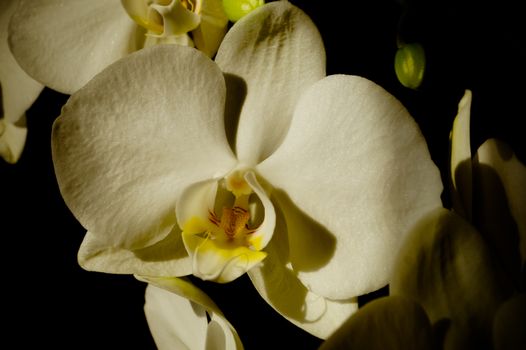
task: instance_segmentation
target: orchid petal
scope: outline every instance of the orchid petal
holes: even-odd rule
[[[77,90],[108,65],[138,48],[138,27],[126,13],[119,0],[67,0],[29,0],[20,1],[20,5],[10,21],[9,40],[14,55],[21,67],[34,79],[57,91],[70,94]]]
[[[397,296],[391,296],[376,299],[367,304],[351,317],[333,334],[322,345],[319,350],[342,349],[368,349],[373,350],[377,349],[408,350],[433,349],[431,324],[423,308],[412,300]]]
[[[206,342],[206,350],[236,350],[234,349],[242,350],[243,347],[238,336],[232,331],[233,329],[231,325],[226,320],[226,319],[216,314],[212,314],[211,319],[208,325],[207,335]]]
[[[178,198],[176,206],[176,213],[178,224],[185,232],[194,234],[206,231],[209,226],[209,213],[214,210],[215,201],[218,185],[218,179],[212,179],[193,184],[184,190]]]
[[[459,103],[457,116],[454,121],[452,130],[450,136],[451,161],[450,168],[453,207],[456,212],[466,218],[466,220],[471,221],[472,211],[472,167],[470,137],[470,112],[472,97],[471,91],[467,90]]]
[[[284,317],[297,326],[319,338],[325,339],[331,334],[353,313],[358,309],[358,304],[355,298],[345,301],[335,301],[327,299],[308,290],[297,278],[287,262],[286,250],[287,242],[283,232],[276,232],[274,236],[265,249],[268,255],[261,265],[255,267],[248,271],[248,275],[259,293],[272,307]]]
[[[493,344],[495,350],[515,349],[517,350],[526,348],[526,332],[523,331],[526,329],[526,294],[520,294],[509,299],[500,306],[495,316],[493,324]]]
[[[25,118],[21,118],[20,122],[23,124],[19,126],[6,121],[0,118],[0,156],[8,163],[14,164],[18,161],[24,148],[25,143],[27,135],[27,129],[25,125]]]
[[[423,306],[433,324],[450,323],[444,338],[445,348],[478,348],[477,344],[487,344],[493,318],[499,305],[511,295],[512,291],[511,285],[494,260],[491,253],[479,233],[467,222],[453,212],[441,208],[433,211],[424,217],[413,227],[400,251],[394,267],[390,290],[393,295],[399,295],[411,298]]]
[[[317,83],[303,95],[297,106],[288,135],[278,150],[257,168],[260,174],[277,189],[287,194],[293,204],[328,234],[323,238],[334,254],[313,269],[306,255],[300,260],[301,252],[315,251],[318,240],[301,239],[303,232],[295,232],[293,225],[288,234],[298,236],[291,240],[291,263],[300,280],[313,292],[331,299],[346,299],[378,289],[387,284],[396,252],[409,227],[423,214],[442,205],[440,197],[442,186],[438,169],[431,160],[425,141],[413,119],[398,101],[377,85],[363,78],[351,76],[330,76]],[[294,242],[302,242],[302,248],[294,248]]]
[[[43,86],[29,77],[20,67],[12,55],[8,45],[8,39],[7,35],[9,19],[17,7],[18,1],[8,0],[0,3],[0,86],[1,94],[0,107],[3,108],[0,118],[4,118],[5,122],[15,124],[20,120],[21,122],[26,111],[33,103],[37,98],[42,90]]]
[[[20,157],[25,145],[27,133],[27,128],[25,122],[25,112],[33,103],[37,98],[42,90],[43,86],[29,77],[20,67],[12,55],[8,45],[8,40],[7,33],[9,20],[12,14],[16,9],[18,2],[11,0],[7,0],[0,3],[0,155],[7,163],[16,163]]]
[[[80,265],[85,269],[89,271],[94,271],[119,274],[134,274],[172,277],[173,276],[184,276],[192,273],[191,261],[185,249],[181,235],[181,231],[176,227],[166,238],[155,244],[141,249],[131,250],[109,246],[103,241],[101,242],[97,240],[97,236],[89,232],[85,236],[78,253],[78,260]]]
[[[201,3],[200,13],[201,19],[200,25],[196,29],[191,32],[196,46],[199,50],[211,57],[216,53],[227,31],[228,19],[223,11],[222,0],[206,0]]]
[[[221,328],[223,328],[225,332],[225,349],[244,349],[236,331],[224,316],[215,303],[203,292],[188,281],[184,279],[178,278],[148,277],[150,276],[136,276],[137,279],[154,285],[188,299],[192,302],[205,308],[207,312],[211,315],[211,321],[220,323]],[[207,336],[207,350],[211,346],[208,342],[217,335],[210,334]],[[213,329],[208,329],[208,333],[214,333],[218,332],[217,325],[212,325]],[[235,343],[235,348],[229,346],[233,343]]]
[[[238,158],[248,166],[253,166],[270,155],[278,147],[288,130],[294,109],[300,95],[313,83],[325,76],[325,52],[321,38],[314,24],[303,12],[286,1],[278,1],[260,7],[243,18],[229,30],[220,47],[216,57],[216,61],[224,73],[236,79],[240,80],[240,84],[245,86],[246,96],[240,107],[240,115],[230,116],[237,125],[236,151]]]
[[[159,350],[167,349],[186,349],[191,350],[204,349],[207,331],[207,318],[205,308],[200,305],[196,305],[186,298],[161,288],[149,284],[146,289],[144,310],[151,333]]]
[[[517,157],[509,146],[503,142],[495,139],[489,139],[479,147],[474,159],[474,170],[476,182],[476,195],[474,220],[475,224],[497,250],[509,270],[518,278],[522,264],[526,261],[526,167]]]
[[[57,179],[63,196],[70,209],[84,227],[96,235],[97,239],[115,247],[139,249],[164,239],[176,223],[175,208],[176,199],[183,189],[193,183],[224,174],[233,167],[235,161],[225,136],[222,114],[224,110],[225,88],[223,76],[215,64],[195,49],[174,45],[161,45],[139,51],[110,66],[69,99],[53,128],[53,157]],[[149,67],[148,71],[137,67]]]
[[[261,186],[256,178],[255,174],[252,172],[248,172],[245,176],[246,181],[257,196],[262,204],[264,212],[264,217],[263,221],[255,231],[251,234],[250,243],[256,250],[260,250],[267,246],[273,235],[276,223],[276,216],[273,204],[270,200],[265,191]]]

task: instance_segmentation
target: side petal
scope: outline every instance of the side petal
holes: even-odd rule
[[[9,41],[13,54],[22,68],[34,79],[47,86],[60,92],[70,94],[77,90],[104,68],[118,59],[137,49],[137,34],[138,27],[126,13],[119,0],[71,0],[67,1],[57,0],[22,0],[11,20],[9,30]]]
[[[191,261],[185,249],[182,239],[180,230],[175,229],[164,239],[151,246],[135,250],[131,250],[109,246],[104,241],[100,242],[94,234],[87,232],[78,252],[78,260],[80,265],[86,270],[118,274],[136,274],[154,276],[165,276],[169,277],[178,276],[184,276],[192,273]]]
[[[450,174],[453,208],[460,215],[466,218],[466,220],[471,221],[472,211],[472,158],[470,142],[470,112],[472,97],[471,91],[467,90],[459,103],[457,117],[456,115],[450,135],[450,151],[451,155],[450,166]]]
[[[0,107],[2,110],[0,113],[0,119],[4,118],[7,123],[16,124],[21,125],[26,111],[38,97],[43,88],[42,84],[35,81],[26,74],[20,67],[12,55],[8,45],[8,27],[9,21],[19,2],[14,0],[4,0],[0,5]]]
[[[518,278],[522,265],[526,260],[526,167],[517,157],[511,148],[504,142],[494,139],[489,139],[481,145],[478,149],[473,162],[475,179],[475,186],[474,223],[496,249],[509,270],[519,284]]]
[[[322,345],[319,350],[342,349],[368,349],[373,350],[378,349],[407,350],[412,349],[416,350],[433,348],[433,341],[431,324],[424,310],[421,306],[410,299],[397,296],[392,296],[376,299],[367,304],[351,317],[333,334]]]
[[[276,152],[256,168],[261,175],[278,190],[288,195],[292,203],[328,234],[316,239],[302,239],[304,233],[290,230],[288,234],[297,236],[289,243],[301,242],[302,248],[291,246],[291,263],[302,282],[312,291],[328,298],[340,300],[367,293],[380,288],[388,283],[392,264],[401,241],[409,228],[422,215],[435,208],[442,206],[440,197],[442,186],[439,171],[431,159],[424,139],[417,125],[402,105],[382,88],[363,78],[351,76],[330,76],[317,83],[303,95],[297,106],[287,138]],[[308,255],[301,259],[301,254],[316,250],[322,239],[327,243],[335,242],[332,256],[314,270],[310,265]]]
[[[187,280],[179,278],[169,278],[140,276],[136,276],[137,279],[154,285],[165,290],[176,294],[189,300],[194,304],[203,307],[211,317],[211,322],[220,322],[220,326],[224,330],[225,342],[225,349],[235,349],[242,350],[243,346],[237,332],[224,316],[215,303],[203,292]],[[217,325],[213,324],[208,330],[207,341],[216,337],[218,332]],[[207,343],[207,350],[212,344]],[[236,347],[229,347],[234,343]],[[209,333],[217,333],[213,335]]]
[[[160,45],[140,51],[121,60],[108,68],[70,98],[53,126],[52,145],[54,166],[61,193],[70,209],[84,227],[96,235],[97,239],[115,247],[138,249],[152,244],[166,237],[176,223],[175,204],[179,193],[190,184],[224,174],[233,167],[235,160],[227,143],[223,122],[225,91],[224,79],[217,66],[203,54],[194,49],[176,45]]]
[[[286,253],[284,251],[287,244],[283,239],[283,232],[277,232],[264,250],[269,254],[263,263],[248,271],[248,275],[259,293],[268,304],[284,317],[297,326],[319,338],[325,339],[331,334],[352,314],[359,308],[356,299],[344,301],[334,301],[323,297],[307,289],[300,281],[287,263]]]
[[[479,233],[468,223],[453,212],[440,208],[430,213],[423,218],[411,229],[395,263],[390,288],[392,294],[411,298],[423,306],[433,324],[441,322],[449,323],[444,340],[445,348],[480,348],[489,343],[493,318],[500,304],[512,294],[511,284],[499,267]]]
[[[200,305],[193,303],[186,298],[179,295],[153,285],[149,284],[146,289],[144,310],[151,333],[159,350],[180,349],[196,350],[205,349],[205,344],[207,332],[207,323],[206,309]]]
[[[237,121],[236,150],[238,158],[248,166],[253,166],[270,155],[278,147],[288,130],[294,109],[300,95],[311,85],[325,76],[325,53],[321,37],[312,21],[300,10],[286,1],[279,1],[262,6],[244,17],[229,30],[220,47],[215,60],[224,72],[242,80],[246,87],[246,96],[240,108],[240,114],[231,118]]]

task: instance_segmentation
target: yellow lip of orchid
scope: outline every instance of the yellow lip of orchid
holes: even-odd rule
[[[205,280],[212,280],[222,283],[232,281],[259,263],[266,257],[267,253],[261,251],[269,240],[274,230],[275,214],[271,203],[263,189],[258,184],[254,173],[249,170],[235,170],[223,179],[197,184],[185,191],[177,207],[182,208],[178,214],[181,219],[182,235],[185,247],[192,260],[192,266],[193,274]],[[264,210],[265,220],[255,228],[252,212],[258,209],[251,209],[252,196],[257,196]],[[227,196],[234,197],[233,203],[220,199],[217,193],[219,185],[227,192]],[[221,206],[220,210],[214,209],[217,205]],[[221,215],[216,214],[220,211]]]

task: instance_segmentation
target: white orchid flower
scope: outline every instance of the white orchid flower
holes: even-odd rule
[[[225,283],[247,272],[264,299],[291,322],[324,339],[358,308],[355,297],[386,285],[396,251],[407,229],[423,214],[441,205],[442,182],[415,121],[395,98],[375,84],[361,77],[339,75],[325,77],[325,53],[317,28],[304,13],[287,2],[273,2],[254,11],[232,26],[220,47],[215,62],[192,48],[162,45],[144,49],[110,66],[71,97],[54,125],[52,150],[57,179],[66,204],[88,232],[79,252],[79,263],[88,270],[155,276],[181,276],[190,275]]]
[[[26,110],[30,107],[37,98],[44,87],[32,79],[19,67],[8,46],[8,26],[10,17],[16,8],[17,2],[13,0],[5,0],[0,3],[0,155],[7,163],[16,163],[18,160],[24,148],[27,134],[27,129],[25,119]]]
[[[79,89],[96,74],[113,62],[143,47],[159,43],[177,43],[196,47],[210,56],[214,55],[227,29],[228,20],[222,8],[221,0],[26,0],[22,0],[12,19],[9,30],[10,45],[14,55],[22,68],[34,79],[59,92],[70,94]]]
[[[187,281],[176,278],[153,278],[148,281],[154,283],[148,285],[146,289],[144,310],[151,333],[159,350],[168,349],[206,350],[239,350],[244,349],[237,333],[230,323],[226,320],[221,312],[215,304],[207,295]]]

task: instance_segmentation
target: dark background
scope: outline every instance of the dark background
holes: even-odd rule
[[[472,123],[472,146],[474,150],[488,137],[498,137],[509,142],[524,160],[525,148],[522,138],[525,113],[523,109],[526,55],[523,24],[518,6],[507,0],[486,8],[477,1],[398,1],[390,0],[348,1],[306,1],[292,1],[304,10],[318,26],[326,45],[328,74],[343,73],[363,76],[376,82],[400,99],[418,122],[428,142],[432,157],[445,177],[448,169],[448,137],[458,102],[466,88],[473,90]],[[81,349],[85,348],[108,349],[155,349],[143,314],[144,292],[145,285],[130,276],[109,275],[81,270],[75,257],[85,231],[66,208],[58,191],[51,160],[50,145],[51,126],[68,97],[46,88],[27,113],[28,135],[26,149],[17,165],[0,162],[1,204],[0,224],[3,309],[3,342],[15,344],[14,348],[43,347]],[[228,285],[198,283],[216,302],[238,331],[247,349],[287,348],[316,349],[321,341],[309,335],[279,316],[261,299],[247,278],[243,277]],[[418,91],[406,89],[397,82],[393,67],[398,34],[403,41],[419,41],[426,50],[428,64],[424,83]],[[386,293],[384,290],[361,299],[361,303]],[[447,207],[449,200],[446,193],[443,199]]]

